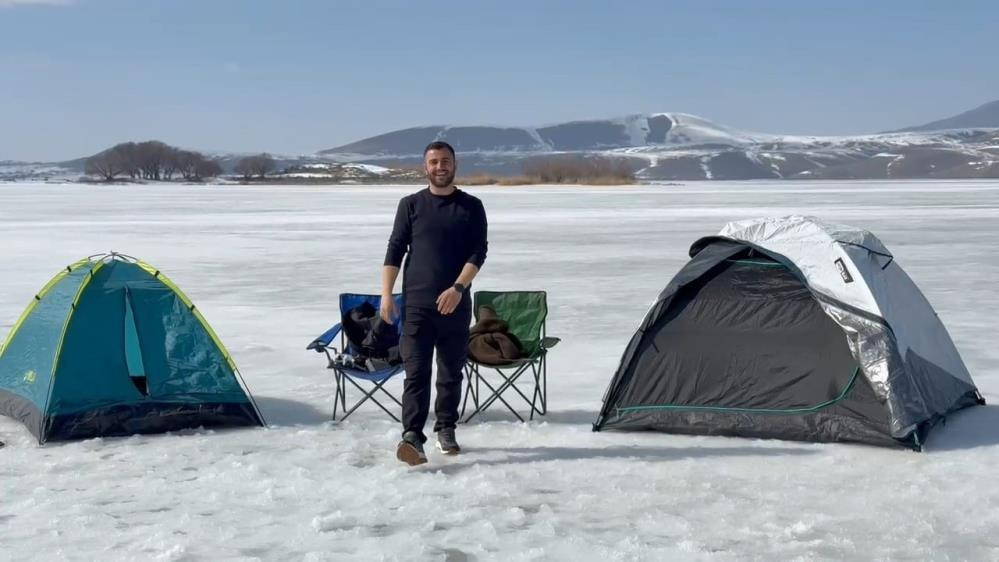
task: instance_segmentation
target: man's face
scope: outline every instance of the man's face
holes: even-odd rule
[[[439,188],[444,188],[448,187],[454,182],[456,166],[455,160],[450,151],[446,149],[434,149],[427,152],[425,156],[425,173],[432,186]]]

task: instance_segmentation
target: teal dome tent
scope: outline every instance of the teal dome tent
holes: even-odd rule
[[[86,258],[64,268],[36,295],[8,335],[0,351],[0,413],[20,420],[40,442],[167,431],[196,427],[262,426],[264,421],[242,382],[231,356],[192,302],[160,271],[134,258],[113,253]]]

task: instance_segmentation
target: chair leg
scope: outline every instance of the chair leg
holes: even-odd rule
[[[540,415],[546,415],[548,410],[547,403],[547,351],[541,356],[542,382],[542,389],[541,398],[542,410]]]
[[[379,391],[390,398],[395,404],[401,408],[401,401],[383,387],[391,377],[376,383],[371,383],[374,385],[370,391],[363,388],[355,380],[339,370],[334,368],[334,374],[335,386],[333,416],[333,421],[344,421],[366,401],[371,400],[395,421],[400,422],[399,418],[381,402],[375,396]],[[348,410],[346,402],[346,394],[348,381],[362,394],[362,398]],[[343,412],[338,420],[338,413],[341,409]]]
[[[478,413],[484,409],[480,401],[482,394],[481,384],[483,384],[493,391],[493,388],[482,376],[479,366],[475,364],[471,364],[467,366],[469,380],[466,395],[466,406],[467,404],[467,397],[470,393],[473,403],[473,411],[466,417],[464,417],[465,406],[463,406],[461,414],[458,418],[463,418],[462,423],[467,423]]]
[[[547,414],[547,373],[546,358],[543,354],[538,360],[521,365],[513,373],[508,375],[501,368],[494,368],[502,380],[501,384],[494,387],[478,370],[479,365],[472,365],[475,375],[475,388],[480,383],[486,386],[491,393],[483,402],[476,401],[476,409],[463,420],[467,423],[480,412],[485,411],[497,401],[501,403],[522,422],[526,420],[502,396],[507,390],[513,389],[530,408],[529,419],[533,420],[535,414],[542,416]],[[516,384],[528,369],[530,369],[533,387],[530,398]],[[478,392],[474,392],[475,397],[478,398]],[[461,414],[464,415],[464,407]]]
[[[534,412],[543,417],[547,412],[547,396],[546,357],[542,355],[540,361],[540,365],[536,367],[532,367],[535,385],[535,391],[532,400],[532,408],[531,419],[533,419]]]
[[[525,364],[516,369],[514,373],[508,376],[500,369],[494,369],[504,381],[498,387],[494,387],[486,380],[480,376],[483,384],[487,386],[492,393],[490,397],[465,420],[466,422],[470,420],[478,413],[484,411],[495,402],[498,400],[522,422],[526,420],[502,397],[502,393],[512,387],[528,405],[532,403],[514,383],[531,364]]]
[[[342,380],[342,376],[338,371],[334,371],[335,391],[333,403],[333,413],[332,417],[333,421],[337,421],[337,416],[338,408],[344,401],[342,397],[345,389],[343,387]],[[342,408],[346,408],[345,403]]]
[[[481,391],[480,383],[482,378],[477,364],[474,368],[475,380],[475,390],[474,394],[475,404],[476,410],[480,409],[480,405]]]
[[[478,406],[477,380],[473,383],[473,379],[477,378],[477,372],[473,370],[475,367],[470,367],[466,364],[463,368],[465,373],[466,387],[461,409],[459,416],[459,420],[464,417],[464,416],[468,403],[469,396],[471,395],[473,399],[473,405],[477,410]]]
[[[363,397],[358,402],[353,405],[349,411],[346,411],[340,421],[344,420],[355,411],[364,403],[369,400],[373,402],[377,405],[397,423],[402,421],[395,415],[373,395],[380,390],[391,398],[401,406],[399,400],[385,390],[382,386],[390,379],[386,379],[374,384],[374,388],[369,391],[365,391],[358,383],[349,377],[344,377],[362,393]]]
[[[471,395],[473,407],[473,412],[479,408],[477,391],[478,385],[477,376],[477,372],[474,365],[466,364],[463,368],[465,373],[466,383],[466,387],[460,414],[458,419],[463,423],[468,422],[464,418],[468,403],[469,398]]]
[[[396,397],[390,393],[386,390],[385,390],[383,386],[379,385],[377,389],[394,401],[397,406],[402,407],[402,402]]]
[[[517,369],[508,379],[502,371],[497,370],[504,379],[506,379],[504,383],[499,390],[500,394],[511,388],[519,395],[526,404],[530,405],[532,402],[515,384],[518,379],[526,372],[528,368],[535,369],[534,364],[526,364]]]
[[[346,384],[347,377],[341,373],[341,410],[345,411],[347,407],[346,402],[346,393],[347,389]]]
[[[482,383],[490,390],[491,394],[489,398],[483,403],[465,419],[466,424],[468,422],[478,414],[484,411],[498,400],[512,413],[522,422],[526,421],[523,418],[501,395],[504,385],[502,384],[498,387],[493,387],[487,380],[483,379]]]
[[[469,381],[466,396],[466,403],[468,393],[472,395],[474,409],[468,417],[463,419],[462,423],[467,423],[476,415],[483,410],[479,400],[481,394],[480,387],[480,381],[491,388],[487,381],[483,380],[477,364],[466,364]],[[460,418],[464,417],[465,407],[463,406]]]
[[[339,381],[338,376],[334,371],[334,381],[335,385],[333,401],[333,408],[332,417],[333,421],[336,421],[338,405],[339,403]]]
[[[529,419],[533,421],[533,417],[536,412],[540,413],[537,407],[538,400],[540,392],[539,368],[532,367],[532,373],[534,380],[534,390],[532,394],[532,398],[530,404],[531,410]]]

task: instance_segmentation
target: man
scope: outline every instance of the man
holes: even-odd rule
[[[444,454],[455,455],[461,450],[454,436],[461,394],[462,369],[466,358],[472,309],[470,285],[485,260],[487,249],[487,225],[485,212],[480,200],[456,188],[454,184],[456,161],[454,149],[445,142],[432,142],[424,151],[425,172],[430,184],[427,188],[403,198],[399,204],[382,271],[382,291],[380,315],[388,323],[397,316],[392,295],[403,257],[407,252],[403,278],[404,312],[400,348],[406,371],[403,396],[403,437],[397,448],[397,458],[411,466],[427,462],[423,446],[427,438],[423,431],[429,413],[432,358],[435,347],[437,354],[437,397],[435,406],[437,446]]]

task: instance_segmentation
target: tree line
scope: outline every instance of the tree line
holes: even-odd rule
[[[216,159],[210,158],[199,152],[180,149],[159,141],[120,143],[87,159],[84,168],[86,174],[101,177],[107,182],[122,177],[138,180],[171,181],[177,176],[189,181],[199,181],[220,176],[224,173],[221,163]],[[263,153],[242,158],[235,164],[234,171],[246,180],[256,177],[262,179],[276,168],[276,163],[270,155]]]
[[[200,153],[176,148],[159,141],[147,141],[145,142],[127,142],[118,144],[87,159],[84,170],[86,174],[99,176],[107,181],[111,181],[118,177],[127,176],[132,179],[159,180],[172,180],[176,175],[190,181],[199,181],[221,175],[223,171],[219,162]]]
[[[266,153],[244,157],[237,162],[234,168],[234,172],[242,176],[244,180],[249,180],[255,177],[262,179],[269,173],[275,170],[277,164],[272,157]]]

